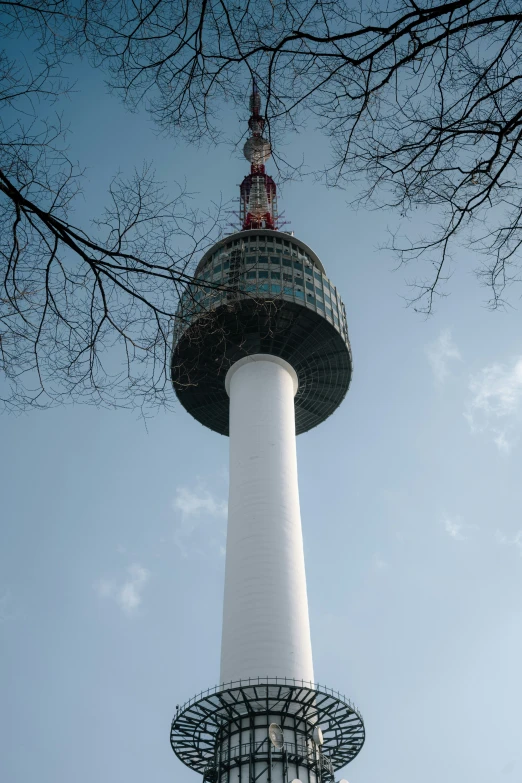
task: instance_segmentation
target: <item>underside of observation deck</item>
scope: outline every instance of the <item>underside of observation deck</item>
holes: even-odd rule
[[[349,348],[337,329],[324,318],[310,310],[297,304],[278,300],[271,302],[250,298],[235,302],[233,306],[223,306],[195,321],[182,335],[175,346],[172,356],[172,379],[178,398],[187,411],[205,426],[224,435],[229,434],[229,402],[224,383],[227,371],[238,360],[253,354],[270,354],[286,360],[297,373],[299,385],[295,400],[296,435],[305,432],[321,423],[333,413],[345,397],[350,384],[352,369],[351,354]]]

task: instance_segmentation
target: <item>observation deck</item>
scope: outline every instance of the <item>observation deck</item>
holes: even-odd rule
[[[289,362],[297,373],[299,386],[295,399],[296,435],[305,432],[318,425],[334,412],[346,395],[352,375],[352,358],[348,336],[345,307],[334,284],[328,279],[320,259],[305,243],[288,234],[269,229],[252,229],[238,232],[216,243],[202,258],[194,276],[204,284],[190,286],[182,297],[177,311],[171,366],[172,381],[179,400],[188,412],[201,423],[220,434],[229,435],[229,402],[224,383],[227,371],[238,360],[251,354],[272,354]]]

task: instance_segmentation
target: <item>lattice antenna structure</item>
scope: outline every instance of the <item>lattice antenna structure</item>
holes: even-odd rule
[[[240,219],[243,230],[258,229],[276,229],[278,225],[277,202],[277,190],[275,182],[265,171],[265,163],[271,156],[271,144],[263,135],[266,120],[260,115],[261,103],[261,98],[254,78],[250,103],[250,112],[249,127],[251,135],[247,140],[243,149],[244,156],[251,164],[251,171],[244,179],[240,186]]]
[[[170,369],[173,385],[181,405],[202,425],[229,438],[230,474],[220,685],[206,690],[177,709],[171,727],[171,746],[180,760],[210,783],[335,783],[335,773],[356,757],[365,742],[365,728],[360,712],[346,697],[314,681],[297,473],[296,436],[311,429],[333,414],[347,394],[353,370],[344,303],[316,253],[303,240],[277,229],[276,186],[263,167],[272,150],[263,136],[260,95],[254,82],[251,98],[250,136],[243,149],[252,169],[241,185],[241,229],[217,242],[201,259],[196,270],[196,284],[187,287],[177,310]]]

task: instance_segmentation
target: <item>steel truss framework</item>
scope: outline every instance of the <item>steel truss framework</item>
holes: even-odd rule
[[[200,694],[177,710],[171,726],[171,745],[178,758],[190,768],[204,775],[204,780],[211,782],[231,779],[231,771],[239,769],[239,780],[251,783],[265,774],[270,781],[270,770],[274,762],[281,762],[287,771],[299,778],[299,768],[308,769],[311,779],[324,783],[333,782],[333,772],[353,760],[362,748],[365,738],[365,730],[361,715],[352,703],[340,694],[320,685],[283,678],[259,678],[235,682],[220,686]],[[274,748],[268,738],[268,726],[276,720],[283,728],[285,739],[282,748]],[[314,727],[320,725],[325,740],[319,748],[312,740]]]

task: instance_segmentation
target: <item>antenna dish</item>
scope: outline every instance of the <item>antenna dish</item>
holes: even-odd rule
[[[283,748],[284,744],[284,735],[282,730],[280,726],[274,723],[270,724],[268,733],[270,740],[275,748],[279,750]]]
[[[265,163],[271,156],[271,146],[268,140],[259,136],[255,136],[248,139],[244,145],[243,152],[246,159],[255,165],[260,165]]]
[[[315,743],[319,746],[323,745],[324,741],[323,733],[321,728],[319,727],[321,726],[316,726],[313,731],[313,739]]]
[[[341,779],[338,783],[347,783],[349,782],[345,779]]]
[[[293,778],[292,783],[300,783],[302,782],[298,779],[294,779]]]

